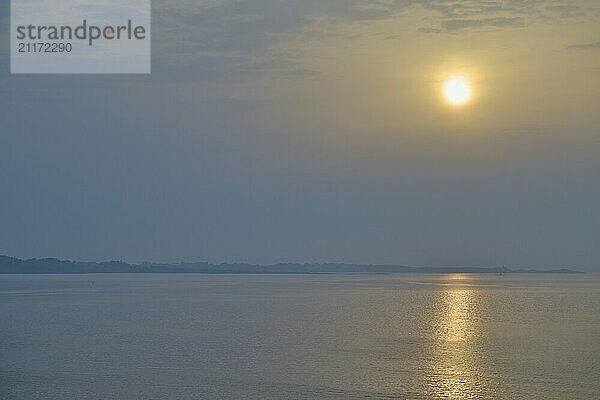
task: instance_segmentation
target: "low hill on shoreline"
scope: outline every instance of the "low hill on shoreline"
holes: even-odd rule
[[[303,274],[366,273],[374,274],[391,273],[488,273],[496,274],[515,273],[580,273],[582,272],[564,268],[547,270],[526,268],[452,266],[454,267],[418,267],[398,265],[355,264],[335,263],[311,264],[285,263],[266,265],[259,265],[243,263],[213,264],[204,262],[163,264],[155,263],[132,264],[120,261],[90,262],[61,260],[54,258],[26,259],[26,260],[0,255],[0,274],[76,274],[99,273],[194,273],[217,274]]]

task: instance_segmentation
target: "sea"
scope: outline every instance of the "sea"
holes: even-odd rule
[[[6,400],[135,399],[600,399],[600,276],[592,274],[459,274],[415,275],[411,274],[223,275],[195,274],[93,274],[85,275],[0,275],[0,398]]]

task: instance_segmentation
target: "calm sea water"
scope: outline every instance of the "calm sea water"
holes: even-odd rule
[[[0,399],[331,399],[395,398],[418,399],[600,399],[600,278],[592,275],[320,275],[316,276],[202,275],[97,275],[25,276],[0,276]]]

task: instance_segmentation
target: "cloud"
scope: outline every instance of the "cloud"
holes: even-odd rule
[[[250,75],[284,74],[309,78],[319,72],[310,61],[282,51],[287,43],[316,42],[343,34],[340,26],[395,19],[401,16],[410,16],[415,9],[428,14],[416,28],[420,33],[455,33],[467,29],[471,31],[525,26],[535,23],[596,16],[600,15],[600,3],[596,0],[485,0],[375,0],[367,2],[356,0],[311,0],[276,2],[269,0],[178,0],[153,4],[153,73],[158,76],[209,82],[241,80]],[[8,31],[8,6],[0,7],[0,31]],[[598,44],[569,45],[569,50],[594,50]],[[342,37],[348,41],[361,36],[354,27],[351,34]],[[384,38],[397,39],[397,32],[384,32]],[[8,46],[7,41],[0,41],[0,51]]]
[[[471,0],[463,1],[457,1],[425,0],[420,1],[413,2],[428,10],[434,11],[447,18],[462,18],[472,16],[479,16],[490,15],[507,9],[510,5],[503,1],[475,1]]]
[[[426,11],[428,15],[417,30],[422,33],[454,33],[464,30],[483,30],[519,27],[537,23],[600,15],[600,6],[596,0],[525,0],[375,0],[367,2],[356,0],[311,0],[280,2],[269,0],[179,0],[175,2],[160,2],[153,7],[154,21],[153,72],[177,73],[178,77],[188,76],[197,81],[217,81],[219,77],[230,82],[233,76],[284,74],[309,77],[314,75],[296,71],[316,70],[313,65],[300,57],[281,52],[286,43],[316,42],[342,34],[338,28],[351,24],[394,19],[418,9]],[[394,40],[393,32],[384,36]],[[344,37],[349,40],[357,35]]]
[[[589,51],[600,50],[600,42],[596,42],[594,43],[587,43],[573,44],[566,47],[567,50],[576,51]]]
[[[506,134],[532,135],[541,135],[555,133],[559,132],[562,127],[558,125],[546,124],[523,124],[515,126],[502,130],[501,133]]]
[[[444,32],[440,29],[438,28],[429,27],[425,28],[419,28],[418,31],[422,33],[442,33]]]
[[[498,27],[513,27],[522,26],[524,23],[522,17],[497,17],[495,18],[471,19],[451,19],[443,21],[441,25],[444,30],[448,32],[455,32],[464,29],[475,28]]]
[[[566,5],[551,5],[546,7],[546,10],[556,14],[561,17],[566,18],[571,17],[575,17],[583,15],[586,13],[586,10],[576,6],[577,5]]]
[[[546,1],[540,0],[499,0],[479,1],[471,0],[457,1],[435,0],[422,0],[412,2],[427,10],[433,12],[438,16],[431,18],[432,25],[421,27],[418,31],[425,33],[452,33],[464,29],[484,29],[492,27],[502,28],[519,27],[532,24],[543,23],[557,23],[578,18],[592,18],[600,16],[600,3],[595,0],[550,0]]]

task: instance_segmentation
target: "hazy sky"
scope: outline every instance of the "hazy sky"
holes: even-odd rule
[[[130,261],[293,262],[337,261],[415,265],[497,265],[551,267],[565,266],[600,271],[600,4],[597,0],[381,1],[319,0],[167,0],[153,3],[153,74],[148,76],[9,76],[8,34],[9,3],[0,4],[0,253],[24,258],[50,256],[82,260],[121,259]],[[455,75],[462,75],[471,86],[472,99],[461,107],[450,106],[442,96],[444,81]]]

